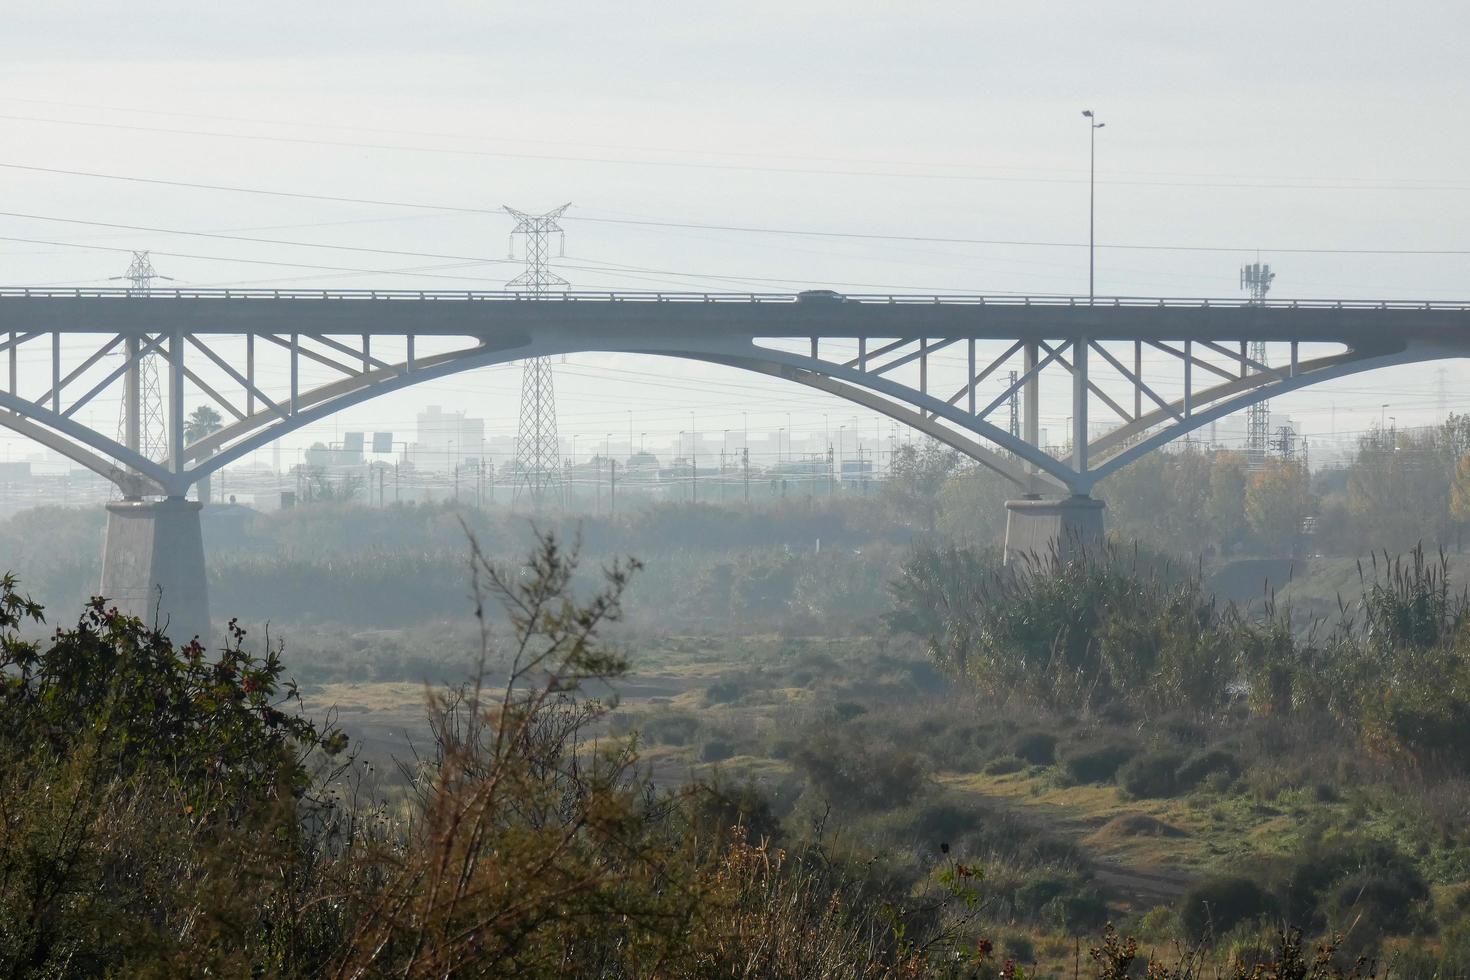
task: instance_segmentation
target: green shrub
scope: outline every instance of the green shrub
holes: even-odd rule
[[[1197,884],[1187,892],[1181,902],[1180,919],[1187,939],[1193,943],[1202,943],[1219,938],[1239,924],[1265,916],[1273,911],[1274,905],[1270,896],[1251,878],[1240,876],[1231,876],[1212,879]]]
[[[722,839],[737,825],[743,828],[747,840],[756,843],[781,839],[782,834],[779,820],[774,812],[770,797],[757,786],[749,782],[725,783],[717,780],[700,786],[690,795],[688,814],[692,827],[704,838]]]
[[[765,751],[770,758],[783,761],[790,759],[792,755],[800,749],[801,745],[800,740],[790,737],[774,737],[768,743]]]
[[[920,842],[937,847],[942,844],[954,845],[980,830],[987,821],[988,812],[983,808],[967,802],[948,800],[942,800],[931,803],[919,804],[906,810],[907,831]]]
[[[1128,741],[1112,741],[1100,743],[1093,741],[1071,745],[1061,755],[1061,766],[1066,775],[1075,783],[1102,783],[1112,781],[1122,765],[1138,753],[1138,745]]]
[[[1108,913],[1105,901],[1090,883],[1079,875],[1051,874],[1037,872],[1015,889],[1012,900],[1015,912],[1022,917],[1072,933],[1093,930],[1107,921]]]
[[[1010,749],[1012,754],[1034,765],[1050,765],[1055,761],[1057,736],[1049,731],[1032,730],[1020,733],[1011,740]]]
[[[700,760],[708,763],[723,761],[737,754],[736,749],[729,741],[715,737],[705,742],[700,751]]]
[[[1017,756],[1011,755],[997,758],[986,763],[982,770],[985,775],[1006,775],[1021,771],[1028,767],[1027,761]]]
[[[824,728],[808,739],[792,756],[793,765],[823,797],[835,806],[864,810],[899,807],[909,803],[925,785],[927,777],[920,759],[915,753],[884,742],[878,742],[860,728]]]
[[[1346,932],[1350,927],[1353,942],[1368,945],[1384,936],[1410,933],[1423,924],[1420,908],[1429,895],[1422,881],[1381,868],[1359,870],[1337,881],[1322,900],[1322,911],[1330,928]]]
[[[701,728],[701,722],[695,715],[680,711],[664,710],[646,716],[639,727],[642,737],[651,744],[681,746],[689,744]]]
[[[1002,935],[999,945],[1001,954],[1004,958],[1011,959],[1018,963],[1031,963],[1035,961],[1035,950],[1033,941],[1026,934],[1018,932],[1009,932]]]
[[[1182,579],[1144,566],[1139,555],[1105,547],[1071,562],[1044,556],[1018,573],[1016,566],[998,567],[965,550],[920,549],[904,566],[902,577],[892,585],[896,609],[886,618],[890,627],[923,637],[933,662],[952,676],[965,678],[991,693],[1018,694],[1054,708],[1069,709],[1085,702],[1100,712],[1114,706],[1149,710],[1182,704],[1198,709],[1216,709],[1229,699],[1228,684],[1240,674],[1230,654],[1237,647],[1230,634],[1238,625],[1234,612],[1216,607],[1197,579]]]
[[[750,688],[750,684],[744,681],[722,680],[709,686],[705,691],[704,702],[707,706],[734,702],[739,700]]]
[[[1205,780],[1206,777],[1221,773],[1227,774],[1231,779],[1238,778],[1243,770],[1242,762],[1232,753],[1223,749],[1216,748],[1203,750],[1188,757],[1179,767],[1176,774],[1176,784],[1179,792],[1186,792]]]
[[[1135,797],[1144,798],[1171,797],[1179,792],[1177,772],[1184,761],[1184,754],[1170,748],[1148,752],[1135,756],[1120,767],[1117,772],[1117,781],[1126,792]]]
[[[259,872],[272,850],[292,851],[300,837],[332,819],[332,804],[318,795],[310,761],[345,749],[345,736],[320,729],[296,712],[300,700],[294,685],[284,680],[278,649],[258,657],[242,648],[244,633],[232,620],[225,648],[211,654],[196,641],[177,647],[162,633],[94,598],[73,630],[57,628],[44,643],[23,640],[20,631],[41,622],[41,608],[18,594],[13,576],[0,576],[0,862],[0,976],[133,976],[143,962],[163,976],[158,948],[176,951],[176,966],[203,952],[203,940],[182,922],[253,914],[260,933],[271,933],[269,899],[263,891],[215,895],[200,882]]]
[[[1097,929],[1108,921],[1109,913],[1106,901],[1098,890],[1091,886],[1081,886],[1068,891],[1052,899],[1042,910],[1042,917],[1045,922],[1068,933],[1075,935]]]
[[[1463,883],[1445,895],[1445,900],[1439,903],[1437,909],[1441,922],[1447,926],[1453,926],[1462,922],[1470,911],[1470,884]]]
[[[1397,882],[1402,892],[1419,902],[1428,896],[1428,886],[1413,862],[1391,845],[1380,841],[1349,838],[1310,841],[1286,864],[1274,889],[1283,918],[1290,925],[1314,931],[1327,927],[1326,900],[1331,894],[1339,904],[1348,896],[1336,893],[1338,883],[1355,875],[1366,874],[1372,878],[1388,879]]]
[[[1175,937],[1178,927],[1178,912],[1173,906],[1161,905],[1150,909],[1139,918],[1137,930],[1139,937],[1147,941],[1160,944]]]
[[[302,759],[316,746],[339,752],[347,739],[335,731],[326,742],[316,727],[295,710],[301,701],[295,684],[286,680],[278,647],[258,657],[243,648],[245,631],[230,621],[227,646],[212,656],[196,641],[176,648],[166,636],[94,598],[74,630],[57,629],[48,643],[22,641],[18,629],[42,621],[42,609],[16,593],[16,580],[9,574],[0,578],[0,769],[23,763],[33,754],[59,760],[84,751],[114,778],[125,780],[140,772],[168,771],[176,785],[202,792],[209,807],[237,818],[243,809],[282,794],[300,796],[311,780]]]
[[[1158,720],[1156,724],[1157,729],[1170,739],[1184,746],[1199,747],[1203,746],[1206,740],[1205,733],[1199,723],[1189,716],[1176,713],[1171,713]]]

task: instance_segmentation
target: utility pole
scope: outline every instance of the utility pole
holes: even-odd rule
[[[534,508],[541,507],[549,495],[554,494],[560,480],[559,449],[554,386],[550,361],[544,357],[534,357],[526,363],[523,373],[516,462],[517,469],[514,500],[525,492]],[[569,282],[549,270],[549,240],[553,232],[561,236],[560,254],[564,254],[564,232],[558,222],[559,217],[570,207],[569,203],[540,215],[533,215],[505,206],[504,210],[517,221],[511,235],[510,257],[514,258],[515,235],[525,235],[526,270],[506,284],[511,288],[522,288],[531,299],[541,299],[553,288],[567,286]]]
[[[125,342],[125,356],[128,366],[124,375],[124,395],[119,414],[118,441],[128,448],[155,462],[163,462],[169,451],[168,431],[155,352],[140,354],[144,340],[130,336]],[[127,293],[129,297],[146,298],[151,291],[151,282],[155,279],[172,280],[154,271],[148,251],[134,251],[130,265],[123,275],[110,278],[129,282]]]
[[[1082,110],[1082,115],[1087,119],[1090,129],[1089,207],[1089,304],[1095,300],[1095,148],[1096,130],[1104,128],[1105,124],[1097,121],[1091,109]]]
[[[1258,468],[1263,465],[1268,449],[1270,422],[1269,401],[1260,401],[1248,407],[1247,458],[1250,468]],[[1269,265],[1257,262],[1243,266],[1240,275],[1240,286],[1249,292],[1250,305],[1262,305],[1275,277]],[[1268,366],[1265,340],[1252,340],[1249,347],[1249,358],[1263,367]]]

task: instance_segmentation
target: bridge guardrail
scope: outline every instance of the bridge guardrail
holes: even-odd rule
[[[337,300],[402,302],[681,303],[797,304],[802,302],[798,293],[651,292],[633,291],[570,291],[539,295],[510,291],[359,289],[292,290],[200,288],[153,289],[144,296],[125,288],[46,288],[0,287],[0,298],[57,299],[122,299],[160,301],[187,299],[260,300]],[[848,304],[958,305],[1012,307],[1085,308],[1089,307],[1194,309],[1211,308],[1245,308],[1256,304],[1244,298],[1145,297],[1137,296],[1099,297],[1091,301],[1084,297],[1052,295],[1033,296],[966,294],[887,294],[853,293],[837,299],[822,298],[810,301],[813,309]],[[1273,309],[1412,310],[1470,312],[1470,301],[1279,299],[1258,304]]]

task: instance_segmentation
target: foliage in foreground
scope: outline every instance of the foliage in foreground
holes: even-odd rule
[[[1012,944],[994,946],[990,928],[1035,915],[1074,935],[1096,934],[1107,913],[1082,874],[1046,877],[1006,855],[1053,846],[926,791],[925,764],[905,744],[863,731],[862,707],[841,717],[830,737],[804,739],[787,757],[821,793],[867,810],[874,826],[903,817],[905,830],[944,843],[941,858],[926,858],[921,875],[886,881],[877,857],[864,866],[822,843],[784,838],[761,800],[699,786],[660,790],[641,766],[635,739],[591,739],[609,708],[583,692],[587,682],[619,678],[627,661],[603,641],[636,564],[608,568],[602,589],[580,601],[573,594],[577,559],[546,538],[525,562],[498,566],[477,551],[477,593],[505,614],[492,620],[482,605],[483,659],[472,683],[437,694],[429,705],[434,741],[424,755],[402,763],[410,791],[404,799],[376,799],[330,726],[323,732],[294,713],[278,655],[243,649],[243,635],[218,654],[176,648],[141,624],[94,604],[78,626],[41,644],[19,640],[18,627],[41,615],[8,578],[0,591],[4,725],[0,725],[0,975],[885,977],[1026,975]],[[967,650],[989,651],[1044,632],[1028,616],[1114,638],[1108,661],[1092,642],[1064,648],[1057,639],[1041,670],[1020,655],[1009,665],[1030,696],[1043,696],[1065,648],[1089,674],[1094,708],[1150,711],[1182,691],[1200,690],[1202,711],[1335,711],[1304,668],[1266,686],[1261,700],[1250,665],[1284,661],[1303,652],[1291,636],[1274,662],[1246,645],[1250,659],[1226,660],[1224,695],[1189,680],[1178,649],[1217,649],[1201,633],[1220,627],[1193,595],[1159,575],[1152,584],[1110,582],[1099,569],[1072,572],[1073,596],[1039,581],[1000,596],[1021,605],[984,620]],[[1451,671],[1465,624],[1462,606],[1430,563],[1404,565],[1374,580],[1353,636],[1365,653],[1353,663],[1368,691],[1384,674],[1361,673],[1366,661],[1416,652]],[[1423,882],[1402,873],[1398,859],[1321,853],[1300,865],[1301,874],[1235,901],[1238,928],[1259,928],[1261,915],[1292,916],[1308,929],[1336,928],[1389,882],[1407,901],[1420,902]],[[1101,761],[1020,728],[1005,745],[1020,764],[1109,765],[1139,792],[1162,791],[1224,772],[1231,758],[1210,753],[1164,758],[1155,752]],[[1140,963],[1136,944],[1106,934],[1093,959],[1092,976],[1189,977],[1208,975],[1203,945],[1226,926],[1218,890],[1199,900],[1204,917],[1184,923],[1201,946],[1170,960]],[[1338,948],[1311,952],[1291,933],[1272,946],[1233,947],[1223,976],[1345,978],[1360,969]],[[1362,707],[1348,719],[1398,718],[1403,732],[1416,729],[1401,705]],[[1401,935],[1391,900],[1375,904],[1365,927]],[[1385,751],[1412,752],[1427,765],[1447,761],[1407,738]],[[1149,671],[1124,663],[1125,640],[1153,659]],[[1383,867],[1372,880],[1360,873],[1370,857]]]
[[[588,741],[586,732],[609,708],[581,694],[583,683],[622,675],[627,663],[601,641],[636,564],[610,567],[601,590],[583,602],[571,595],[576,559],[547,537],[525,563],[501,568],[476,551],[477,594],[498,600],[511,624],[499,643],[486,632],[477,682],[435,696],[429,708],[435,740],[427,755],[404,763],[412,793],[396,804],[370,798],[358,763],[334,764],[344,742],[296,715],[278,656],[246,653],[241,633],[215,658],[193,645],[179,650],[139,622],[94,604],[78,626],[40,644],[19,640],[19,625],[42,615],[6,577],[0,594],[5,709],[0,746],[0,976],[247,976],[422,977],[506,975],[864,977],[917,975],[944,937],[925,927],[934,904],[916,914],[825,860],[819,846],[781,847],[743,832],[744,810],[701,787],[659,792],[639,769],[635,740]],[[953,882],[939,887],[940,901],[965,891]]]

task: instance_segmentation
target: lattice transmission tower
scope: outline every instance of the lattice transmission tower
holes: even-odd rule
[[[150,460],[161,462],[167,458],[169,446],[167,424],[157,363],[157,353],[151,352],[138,356],[143,342],[136,339],[128,339],[125,354],[132,362],[124,377],[124,395],[120,406],[117,441]],[[154,271],[149,251],[135,252],[126,274],[110,278],[129,282],[128,296],[147,297],[154,279],[172,280]]]
[[[1246,454],[1249,465],[1255,469],[1263,465],[1270,444],[1270,414],[1269,401],[1261,401],[1249,406],[1248,411]],[[1269,265],[1257,262],[1243,266],[1240,275],[1240,286],[1248,291],[1250,303],[1257,305],[1263,303],[1275,277]],[[1249,349],[1249,358],[1263,367],[1268,366],[1265,340],[1252,340]]]
[[[1010,393],[1008,400],[1009,416],[1009,434],[1015,438],[1020,438],[1020,427],[1019,394],[1017,383],[1018,373],[1010,370],[1008,380],[1008,389]]]
[[[516,473],[513,499],[518,502],[526,495],[533,506],[539,507],[560,489],[561,480],[554,383],[549,358],[535,357],[524,366],[515,464]],[[560,236],[559,254],[564,254],[564,232],[557,220],[572,205],[568,203],[541,215],[532,215],[507,206],[503,209],[517,221],[511,232],[510,258],[515,258],[515,235],[525,235],[526,270],[506,284],[512,288],[522,288],[533,297],[542,296],[554,288],[568,286],[568,281],[550,271],[550,237],[554,233]]]

